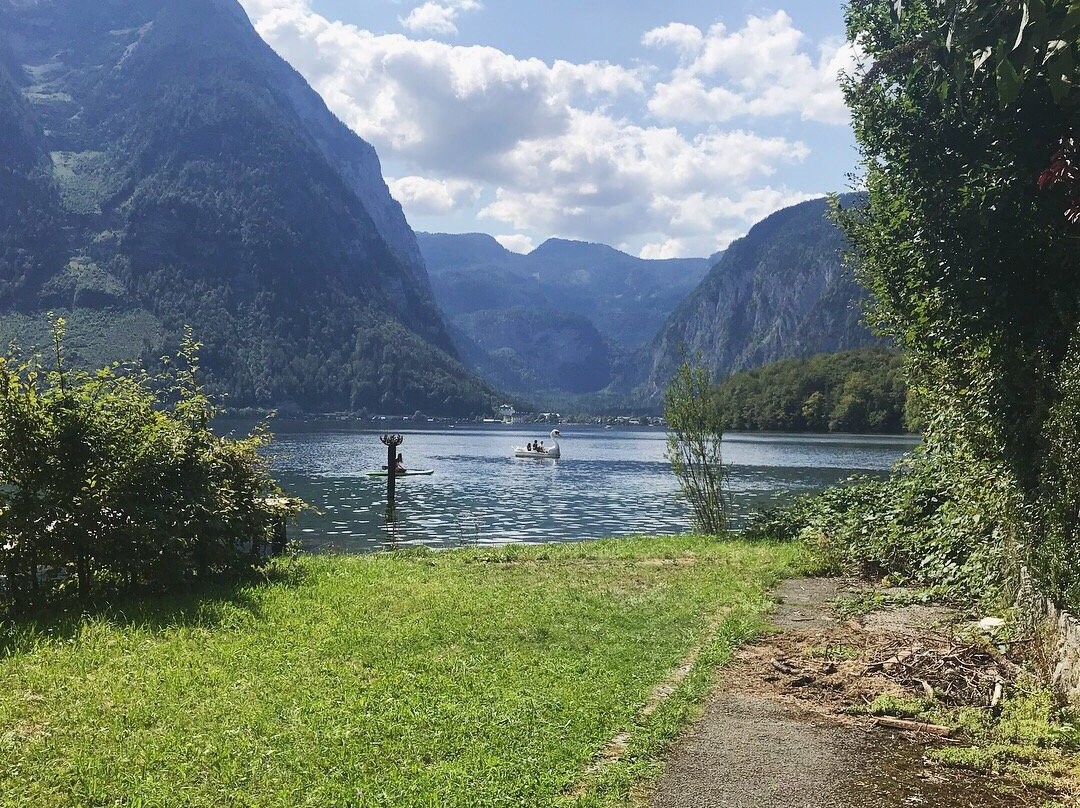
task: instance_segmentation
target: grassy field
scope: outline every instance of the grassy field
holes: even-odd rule
[[[0,649],[0,806],[170,806],[472,806],[624,805],[635,783],[656,774],[660,754],[702,694],[716,665],[762,626],[767,587],[802,564],[799,547],[672,537],[491,550],[302,558],[282,565],[277,580],[190,597],[150,602],[117,614],[10,627]],[[692,673],[660,708],[644,716],[641,706],[691,649],[704,646]],[[624,759],[583,780],[583,774],[610,737],[626,729],[632,739]]]

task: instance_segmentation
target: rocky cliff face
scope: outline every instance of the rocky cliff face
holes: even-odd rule
[[[425,409],[443,412],[483,411],[490,395],[454,358],[451,340],[437,309],[414,235],[386,188],[375,151],[336,119],[310,87],[259,38],[236,0],[0,0],[0,336],[32,344],[43,334],[41,312],[51,309],[68,316],[73,347],[86,361],[161,355],[187,323],[206,344],[204,355],[212,383],[238,405],[299,404],[309,409]]]
[[[829,219],[826,199],[803,203],[770,216],[725,251],[703,282],[676,308],[654,339],[624,368],[616,386],[624,390],[635,389],[643,399],[656,402],[683,356],[701,356],[716,378],[781,359],[873,345],[879,343],[861,322],[865,293],[843,261],[845,238]],[[861,203],[861,195],[845,195],[840,202],[845,206]]]

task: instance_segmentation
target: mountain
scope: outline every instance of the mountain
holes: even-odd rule
[[[611,382],[618,363],[651,336],[677,304],[704,277],[710,265],[708,259],[643,260],[604,245],[552,239],[525,256],[508,251],[490,236],[481,234],[418,234],[419,245],[430,273],[435,297],[451,324],[456,346],[468,365],[488,381],[504,389],[535,396],[554,392],[580,394],[599,392]]]
[[[454,325],[462,357],[472,362],[480,375],[502,389],[533,394],[556,391],[580,394],[595,392],[607,386],[612,378],[613,352],[591,321],[580,315],[554,309],[517,306],[504,309],[475,311],[455,318]]]
[[[673,312],[656,335],[624,368],[614,387],[624,390],[635,389],[639,397],[655,403],[683,357],[700,355],[715,378],[782,359],[803,357],[882,344],[862,323],[862,307],[867,295],[842,259],[848,243],[829,217],[828,201],[819,198],[778,212],[753,227],[745,237],[731,244],[697,288]],[[840,197],[843,207],[866,203],[864,195],[850,194]]]
[[[711,264],[706,258],[651,260],[634,257],[605,245],[551,238],[526,256],[508,251],[490,236],[478,234],[418,234],[418,238],[439,304],[451,318],[485,308],[542,305],[588,317],[604,337],[618,345],[633,348],[647,341],[678,303],[705,277]]]
[[[65,315],[75,359],[154,358],[174,347],[184,324],[195,328],[212,388],[229,393],[231,405],[297,405],[312,410],[372,408],[457,413],[487,411],[491,392],[461,366],[433,295],[416,238],[386,187],[375,150],[334,117],[304,79],[262,41],[235,0],[0,0],[0,338],[35,346],[47,329],[44,311]]]

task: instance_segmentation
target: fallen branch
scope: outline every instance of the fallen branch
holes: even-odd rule
[[[874,719],[879,726],[902,731],[919,732],[945,737],[949,736],[952,731],[950,727],[922,722],[896,718],[887,716],[881,716]]]

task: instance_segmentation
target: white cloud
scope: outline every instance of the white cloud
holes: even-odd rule
[[[732,227],[733,222],[758,222],[776,211],[824,195],[819,193],[806,193],[766,186],[732,196],[701,192],[677,197],[663,196],[654,201],[657,217],[668,222],[667,232],[673,235],[661,241],[646,244],[641,253],[641,257],[668,258],[712,254],[727,247],[731,241],[743,235],[746,230]]]
[[[507,235],[498,235],[494,236],[495,240],[505,248],[512,252],[524,254],[531,253],[534,249],[534,242],[532,238],[526,235],[520,234],[509,234]]]
[[[384,161],[409,174],[389,183],[409,215],[438,216],[476,206],[481,197],[488,200],[478,214],[495,230],[514,230],[513,243],[523,248],[523,237],[559,236],[626,245],[658,255],[710,254],[772,210],[807,196],[772,180],[778,170],[807,160],[809,147],[794,138],[762,135],[749,129],[750,116],[781,114],[770,106],[782,100],[790,114],[821,120],[837,117],[835,83],[820,78],[843,61],[839,46],[822,47],[816,66],[801,49],[802,36],[784,15],[748,20],[746,27],[729,35],[720,25],[707,32],[677,23],[645,34],[648,45],[677,49],[680,65],[657,84],[655,68],[519,58],[493,47],[456,45],[395,34],[380,35],[315,14],[306,0],[242,0],[265,39],[304,75],[338,116],[377,148]],[[796,84],[792,67],[777,68],[753,54],[750,40],[765,37],[760,46],[770,57],[797,56],[815,77]],[[628,117],[646,104],[664,124],[648,124]],[[720,128],[730,106],[748,117],[736,128]],[[796,102],[786,98],[773,84],[799,94]],[[688,119],[704,125],[693,131],[681,127]]]
[[[767,17],[750,16],[743,28],[731,32],[722,24],[713,25],[706,33],[692,26],[673,24],[646,33],[642,43],[655,47],[675,47],[681,54],[681,63],[666,81],[657,84],[649,101],[649,111],[662,120],[701,123],[720,122],[739,117],[770,117],[797,114],[804,120],[843,125],[850,120],[839,84],[839,74],[853,71],[858,54],[852,46],[839,40],[820,45],[816,60],[804,49],[804,36],[785,12],[779,11]]]
[[[692,249],[685,239],[669,238],[659,242],[646,244],[639,252],[639,257],[644,259],[659,260],[693,256]]]
[[[283,9],[293,9],[302,10],[306,8],[307,4],[307,0],[241,0],[241,3],[250,17],[255,20],[276,10]]]
[[[480,188],[476,185],[467,181],[455,180],[444,181],[417,176],[410,176],[396,179],[386,179],[393,198],[400,202],[408,215],[437,215],[450,213],[463,206],[475,204],[479,198]]]
[[[461,13],[481,9],[482,5],[476,0],[451,0],[447,2],[426,2],[415,8],[405,17],[399,20],[404,28],[414,33],[450,36],[458,35],[456,20]]]
[[[687,54],[692,54],[700,51],[704,41],[704,36],[701,30],[695,26],[686,24],[673,22],[665,26],[648,31],[642,38],[642,43],[648,47],[663,47],[672,46]]]
[[[565,127],[570,104],[592,98],[645,93],[643,82],[635,71],[604,63],[573,64],[559,61],[549,65],[538,59],[520,59],[492,47],[456,46],[434,41],[416,41],[401,35],[376,35],[357,27],[329,21],[318,15],[289,8],[272,11],[257,20],[258,31],[313,84],[340,117],[381,152],[413,162],[424,173],[443,173],[449,168],[481,177],[492,160],[525,139],[558,135]]]
[[[711,132],[688,139],[673,128],[639,127],[596,113],[577,113],[572,117],[567,130],[561,137],[525,142],[506,156],[505,184],[497,187],[495,200],[480,212],[481,216],[512,224],[517,229],[533,228],[570,237],[621,243],[631,234],[662,233],[669,237],[678,233],[692,238],[693,249],[713,252],[717,223],[724,218],[749,223],[762,206],[753,202],[763,198],[760,191],[745,190],[759,177],[773,175],[777,165],[804,160],[809,151],[803,144],[780,138],[763,138],[747,131]],[[718,197],[729,204],[716,207],[716,213],[708,222],[700,218],[688,227],[685,209],[671,201]]]

